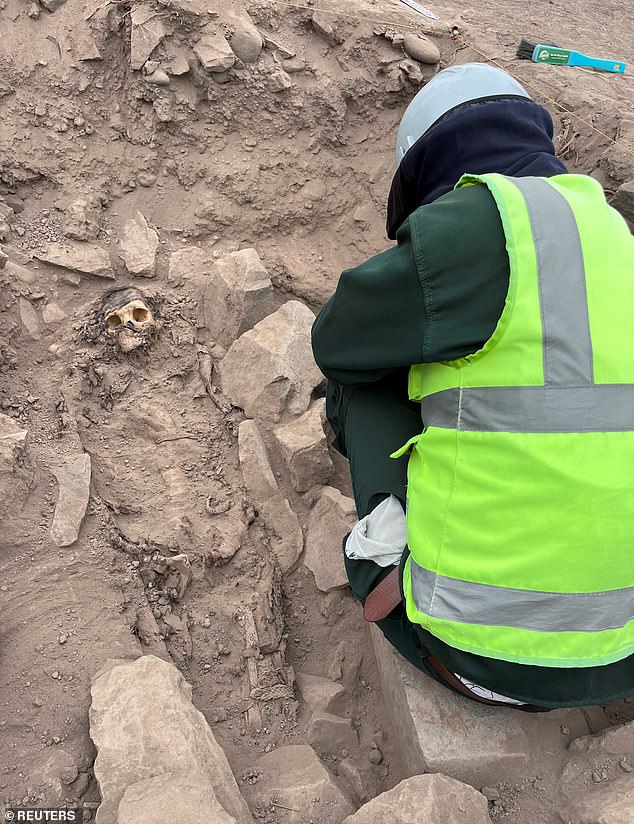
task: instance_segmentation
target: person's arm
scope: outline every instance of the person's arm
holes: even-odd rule
[[[380,379],[396,369],[420,362],[426,323],[425,303],[411,244],[409,220],[397,232],[397,246],[374,257],[357,267],[343,272],[334,295],[319,314],[313,326],[312,339],[314,356],[322,372],[331,380],[345,384],[372,382]]]

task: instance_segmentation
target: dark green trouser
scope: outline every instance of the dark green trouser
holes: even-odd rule
[[[327,415],[335,436],[333,445],[349,462],[356,507],[360,518],[365,516],[391,493],[404,503],[406,497],[408,456],[393,460],[388,456],[421,431],[420,405],[408,401],[406,369],[375,383],[365,385],[345,386],[329,382],[327,393]],[[412,624],[406,618],[404,607],[400,605],[386,618],[376,623],[393,646],[415,666],[438,680],[437,674],[426,661],[427,655],[420,642]],[[344,553],[344,560],[350,585],[354,594],[362,603],[382,578],[391,571],[392,567],[383,568],[370,561],[349,559]]]

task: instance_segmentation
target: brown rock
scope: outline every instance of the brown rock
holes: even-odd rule
[[[36,312],[33,306],[26,298],[20,297],[19,299],[18,306],[20,319],[23,329],[27,336],[33,340],[39,340],[41,337],[39,320]]]
[[[221,34],[212,35],[207,33],[194,47],[194,51],[204,70],[211,73],[218,72],[223,72],[231,68],[235,63],[236,57],[225,37]]]
[[[341,757],[343,750],[352,751],[357,749],[359,744],[358,735],[350,719],[341,717],[324,711],[316,710],[312,715],[307,732],[309,743],[318,753],[324,755],[328,754]]]
[[[150,278],[155,277],[156,256],[159,244],[159,239],[155,230],[149,226],[145,218],[141,212],[137,212],[135,216],[124,224],[119,244],[119,253],[125,264],[127,271],[133,275]]]
[[[275,430],[275,437],[288,469],[293,486],[296,491],[304,492],[316,485],[325,484],[332,472],[333,468],[324,431],[325,414],[325,400],[321,399],[315,402],[309,410],[298,419]]]
[[[259,508],[259,514],[269,528],[274,534],[274,538],[270,544],[271,550],[279,567],[284,574],[291,571],[297,563],[303,550],[304,542],[302,530],[297,516],[293,511],[287,499],[277,495],[266,500]]]
[[[634,721],[606,729],[594,735],[582,736],[572,741],[569,746],[569,750],[573,752],[580,752],[600,750],[607,753],[621,755],[634,755]]]
[[[9,512],[14,515],[20,511],[25,502],[34,479],[34,470],[29,451],[27,430],[22,428],[10,417],[0,413],[0,524]]]
[[[357,514],[353,500],[344,496],[337,490],[331,487],[324,487],[321,491],[318,499],[310,513],[308,520],[306,543],[305,564],[313,573],[318,588],[325,593],[347,586],[348,582],[344,564],[342,543],[343,539],[357,520]]]
[[[438,47],[430,40],[411,33],[405,33],[404,38],[403,47],[405,51],[410,57],[419,62],[427,64],[437,64],[440,60],[441,56]]]
[[[42,319],[45,324],[50,325],[56,325],[62,322],[66,316],[65,312],[61,309],[57,303],[50,301],[42,308]]]
[[[51,528],[51,538],[57,546],[64,547],[72,544],[77,540],[89,500],[91,476],[91,460],[89,455],[85,453],[66,456],[62,464],[52,469],[58,483],[58,498]]]
[[[263,40],[261,35],[257,28],[249,21],[245,20],[240,20],[236,26],[235,32],[231,41],[231,48],[238,59],[247,64],[252,64],[256,62],[263,47]]]
[[[48,11],[52,13],[59,9],[59,8],[65,4],[66,0],[40,0],[42,6]]]
[[[86,199],[79,199],[75,201],[65,210],[63,222],[63,233],[67,237],[81,241],[87,241],[97,239],[99,232],[99,227],[96,214],[91,204]]]
[[[130,62],[132,70],[140,70],[167,33],[166,29],[160,14],[150,7],[141,5],[135,5],[130,15],[131,25]]]
[[[201,772],[174,772],[139,781],[127,787],[118,806],[117,824],[172,824],[176,821],[180,824],[236,824],[236,819],[227,813],[218,800],[208,776]]]
[[[312,24],[314,31],[321,36],[332,46],[337,45],[339,39],[332,24],[333,16],[324,12],[314,11],[312,17]]]
[[[108,253],[100,247],[89,243],[69,243],[64,244],[56,243],[50,244],[44,251],[34,256],[43,262],[73,270],[82,273],[110,279],[115,279]]]
[[[559,811],[560,819],[567,824],[631,824],[634,807],[634,773],[619,778],[589,792],[578,795],[572,803],[564,809]]]
[[[472,787],[440,774],[419,775],[406,779],[391,790],[383,793],[370,801],[353,815],[345,819],[344,824],[422,824],[490,824],[486,798]]]
[[[262,757],[255,765],[262,773],[259,781],[249,790],[254,805],[266,808],[273,801],[281,806],[275,809],[284,814],[284,824],[305,824],[306,820],[321,824],[339,824],[343,818],[353,812],[354,808],[338,787],[311,747],[303,744],[279,748]]]
[[[218,367],[223,391],[235,404],[243,408],[250,417],[278,421],[284,411],[297,415],[307,410],[313,389],[321,382],[322,377],[312,355],[310,336],[314,315],[305,305],[296,301],[289,301],[235,341]]]
[[[296,683],[305,702],[312,710],[335,714],[343,710],[345,705],[344,696],[344,689],[342,685],[329,679],[304,673],[296,672]]]
[[[266,448],[256,423],[251,420],[244,420],[239,427],[238,436],[239,458],[246,489],[253,504],[259,509],[265,501],[279,494],[279,488],[270,465]]]
[[[240,793],[225,756],[202,715],[191,703],[191,688],[174,665],[148,654],[134,661],[112,662],[101,670],[93,680],[90,716],[90,732],[98,753],[94,767],[102,798],[95,824],[117,824],[118,808],[130,786],[172,773],[177,765],[178,772],[195,775],[201,773],[212,788],[223,810],[242,824],[253,821]],[[124,802],[124,808],[136,798],[146,796],[147,783]],[[177,815],[172,820],[182,821]]]

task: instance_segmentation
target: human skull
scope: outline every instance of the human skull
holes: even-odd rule
[[[156,323],[153,312],[148,303],[145,296],[138,290],[130,287],[111,290],[103,296],[103,318],[107,335],[117,338],[118,346],[124,353],[128,353],[148,343],[156,328]]]

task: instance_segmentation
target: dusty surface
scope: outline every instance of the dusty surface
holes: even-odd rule
[[[225,74],[206,74],[192,52],[206,24],[229,35],[244,27],[245,6],[212,0],[170,0],[136,5],[147,17],[137,49],[164,31],[150,75],[131,70],[131,4],[75,0],[50,13],[20,0],[0,0],[0,239],[12,262],[0,274],[0,411],[28,431],[30,463],[9,486],[0,540],[2,633],[0,643],[0,791],[8,802],[98,801],[88,723],[90,679],[107,658],[136,656],[141,649],[171,657],[186,678],[258,819],[283,824],[289,812],[272,802],[261,806],[256,761],[279,746],[307,743],[311,712],[293,685],[294,671],[335,678],[346,688],[339,715],[351,719],[359,742],[344,759],[340,750],[322,754],[322,761],[356,803],[350,763],[361,770],[370,796],[394,787],[405,775],[387,722],[367,628],[347,589],[322,594],[302,561],[280,580],[269,559],[276,540],[245,492],[238,458],[237,429],[244,416],[209,387],[209,366],[224,354],[197,319],[196,290],[186,277],[168,279],[170,260],[178,250],[198,246],[213,255],[255,246],[273,282],[275,306],[296,297],[316,311],[332,291],[341,270],[386,247],[383,210],[392,172],[394,134],[404,107],[435,66],[399,68],[406,55],[379,33],[391,24],[432,25],[395,0],[347,2],[345,11],[367,19],[329,15],[332,32],[311,24],[312,10],[264,0],[246,4],[253,23],[272,40],[251,63],[249,52]],[[632,176],[633,74],[615,77],[512,60],[521,36],[634,62],[630,23],[634,4],[627,2],[483,2],[476,5],[433,3],[446,22],[460,24],[467,41],[552,99],[535,94],[555,114],[558,148],[571,169],[594,173],[610,192]],[[99,322],[102,293],[114,283],[144,289],[156,322],[149,337],[126,354],[113,346]],[[71,465],[84,450],[91,457],[90,501],[77,542],[59,547],[50,536],[61,466]],[[494,820],[516,824],[556,821],[554,793],[545,791],[543,765],[534,764],[528,774],[500,788],[491,809]],[[253,701],[245,604],[252,604],[277,592],[275,641],[259,661],[260,687],[282,689]],[[87,275],[41,262],[61,240],[79,245]],[[294,490],[278,451],[270,450],[279,485],[304,526],[310,504]],[[445,65],[481,57],[442,33],[433,37]],[[334,455],[335,470],[326,483],[348,493],[344,463]],[[614,723],[631,719],[632,703],[609,708]],[[52,783],[45,767],[51,760],[70,779]],[[131,264],[125,240],[145,253]],[[581,771],[578,787],[594,779]],[[605,779],[620,768],[614,758]]]

